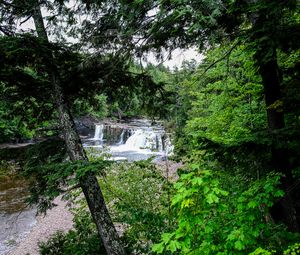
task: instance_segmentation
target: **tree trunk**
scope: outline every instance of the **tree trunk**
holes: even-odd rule
[[[276,54],[276,49],[264,48],[266,51],[263,53],[257,52],[255,59],[259,67],[259,72],[262,78],[264,88],[264,92],[267,111],[268,127],[273,137],[272,152],[272,162],[273,168],[284,175],[281,179],[281,187],[286,193],[284,197],[279,202],[275,204],[271,210],[271,215],[275,221],[281,221],[285,223],[290,231],[298,232],[299,230],[295,208],[292,195],[289,192],[290,187],[294,184],[294,181],[288,159],[288,154],[285,148],[278,148],[279,142],[283,143],[285,141],[280,141],[277,137],[276,131],[285,127],[284,114],[282,107],[282,98],[280,86],[281,76],[280,78]],[[265,54],[270,53],[272,57],[266,60]]]
[[[259,67],[259,72],[261,76],[264,87],[265,100],[267,109],[268,128],[272,131],[277,129],[281,129],[285,127],[284,118],[284,113],[282,107],[282,98],[280,88],[280,82],[279,69],[277,64],[276,49],[269,49],[264,53],[258,53],[256,57],[256,62]],[[265,54],[271,51],[272,57],[265,62]]]
[[[108,255],[122,255],[126,253],[122,245],[117,232],[110,217],[98,182],[96,176],[90,172],[80,179],[80,185],[84,194],[92,216],[97,227],[97,229]],[[88,160],[82,145],[71,114],[68,106],[63,94],[59,74],[55,65],[50,65],[48,70],[50,75],[53,88],[53,97],[58,109],[60,125],[63,129],[63,133],[66,146],[71,161],[83,160],[88,162]],[[33,17],[38,37],[45,41],[49,42],[45,28],[39,4],[37,2],[37,6],[34,9]],[[53,54],[48,58],[53,59]]]
[[[280,86],[281,82],[281,78],[277,61],[276,51],[276,47],[272,41],[271,35],[276,34],[276,24],[270,25],[272,20],[276,20],[276,17],[271,17],[265,13],[252,13],[249,17],[253,27],[252,41],[256,43],[257,50],[254,57],[256,63],[259,68],[259,72],[262,78],[265,100],[267,111],[268,127],[272,137],[273,137],[272,148],[272,164],[274,169],[284,175],[281,180],[281,188],[285,191],[285,195],[279,202],[275,204],[271,210],[271,214],[275,221],[283,222],[287,225],[289,230],[295,232],[299,232],[299,226],[297,221],[296,210],[293,202],[293,198],[289,191],[290,187],[293,185],[294,181],[289,163],[288,154],[286,148],[279,148],[278,144],[285,142],[278,139],[278,130],[283,129],[285,126],[283,106],[283,100]],[[253,0],[248,0],[250,5]],[[264,38],[269,37],[268,40]]]

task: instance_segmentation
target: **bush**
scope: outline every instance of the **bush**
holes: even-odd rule
[[[239,254],[244,255],[252,251],[258,246],[272,250],[283,247],[294,240],[295,236],[287,232],[283,226],[273,224],[270,218],[268,210],[278,198],[282,197],[285,194],[278,188],[280,176],[276,174],[270,174],[264,179],[253,181],[249,183],[240,176],[232,176],[228,173],[205,170],[202,170],[202,166],[194,163],[189,166],[190,171],[181,175],[179,180],[175,185],[176,193],[172,200],[172,205],[177,217],[177,227],[175,231],[163,233],[161,237],[161,242],[153,246],[153,251],[160,253],[170,252],[172,254],[199,254],[216,255]],[[269,254],[267,253],[253,253],[256,254]]]
[[[119,227],[119,231],[126,246],[127,254],[151,254],[151,250],[152,244],[159,241],[160,234],[165,231],[169,231],[172,224],[171,216],[169,210],[169,198],[170,186],[167,179],[163,176],[160,170],[148,160],[131,163],[116,163],[107,168],[104,175],[98,178],[112,219]],[[59,232],[53,236],[45,243],[40,243],[40,251],[42,255],[74,255],[82,255],[105,254],[103,247],[99,242],[96,228],[87,209],[86,201],[82,198],[80,190],[73,192],[71,198],[76,205],[72,210],[74,214],[74,229],[65,234]]]
[[[131,163],[116,163],[107,171],[105,179],[100,179],[100,183],[114,222],[120,223],[124,231],[123,236],[124,242],[128,245],[127,249],[129,253],[132,252],[139,254],[150,254],[151,250],[152,244],[159,241],[160,235],[163,231],[168,231],[171,226],[171,216],[169,210],[169,198],[170,186],[168,180],[162,175],[162,171],[157,169],[155,165],[148,160]]]

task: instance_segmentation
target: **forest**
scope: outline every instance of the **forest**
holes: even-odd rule
[[[27,0],[0,0],[0,255],[123,255],[127,254],[234,255],[300,255],[300,2],[295,0]],[[65,204],[72,227],[56,231],[50,224],[46,230],[50,236],[36,240],[36,250],[26,250],[22,245],[41,225],[40,221],[58,207],[57,202]],[[189,50],[194,56],[180,63],[171,53],[178,50],[182,52]],[[170,58],[175,64],[174,68],[165,64]],[[58,213],[53,219],[58,222],[62,216]],[[29,216],[20,223],[24,211]],[[15,226],[21,231],[12,236]],[[12,190],[17,193],[12,199]]]

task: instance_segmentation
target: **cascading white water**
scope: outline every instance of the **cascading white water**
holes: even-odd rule
[[[136,150],[147,149],[153,151],[161,151],[163,150],[162,139],[161,134],[156,134],[153,130],[149,130],[140,129],[133,131],[133,133],[122,146],[120,149],[125,150]]]
[[[121,134],[120,137],[119,142],[116,144],[120,145],[124,144],[124,143],[125,129],[123,129]]]
[[[173,148],[169,136],[161,126],[148,126],[142,127],[131,125],[110,125],[97,124],[95,127],[94,137],[87,140],[85,147],[90,147],[102,149],[104,145],[108,148],[114,160],[126,160],[132,161],[137,160],[146,159],[152,156],[158,157],[165,156],[172,154]],[[105,141],[103,135],[105,132]]]
[[[138,149],[145,148],[145,136],[142,129],[137,129],[139,130],[133,131],[133,135],[132,135],[129,137],[124,145],[124,148],[126,145],[126,148],[131,149]]]
[[[98,140],[102,141],[103,139],[104,132],[103,134],[104,125],[102,124],[97,124],[95,127],[95,131],[94,138],[92,139],[97,140]]]

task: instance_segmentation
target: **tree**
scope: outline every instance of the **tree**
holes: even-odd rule
[[[291,51],[300,47],[296,39],[299,35],[299,18],[297,1],[273,1],[269,0],[259,1],[204,1],[183,0],[167,1],[121,1],[117,4],[110,7],[111,13],[116,13],[116,17],[121,20],[123,30],[119,30],[119,35],[123,35],[126,39],[133,38],[139,42],[135,52],[148,51],[156,48],[160,53],[163,49],[172,50],[177,47],[186,48],[190,46],[195,46],[202,51],[212,46],[226,42],[234,42],[232,49],[241,43],[245,43],[248,48],[255,51],[254,60],[262,80],[267,113],[269,133],[274,137],[272,145],[273,157],[273,168],[284,175],[281,181],[282,187],[286,192],[285,198],[281,199],[273,213],[274,218],[284,222],[293,231],[300,231],[292,196],[290,190],[294,185],[295,181],[292,175],[292,170],[288,162],[288,154],[286,150],[278,147],[278,143],[282,141],[278,135],[285,127],[284,118],[284,111],[282,107],[282,79],[277,60],[277,50]],[[104,19],[108,19],[110,15],[104,15]],[[229,50],[225,55],[230,54],[232,50]],[[102,19],[98,19],[97,23],[101,23]],[[96,29],[92,35],[97,33]]]
[[[124,249],[119,239],[118,235],[109,215],[97,178],[91,171],[80,177],[79,182],[88,204],[91,213],[105,248],[108,254],[125,254]],[[88,161],[87,157],[85,153],[78,134],[76,130],[75,125],[62,89],[61,79],[54,60],[55,56],[51,50],[48,53],[49,64],[46,70],[49,76],[52,89],[52,96],[58,110],[60,124],[63,130],[63,134],[68,154],[72,162],[73,161]],[[25,9],[28,16],[33,18],[39,40],[46,45],[50,44],[41,12],[40,2],[36,1],[31,1]],[[4,2],[4,7],[13,6],[13,9],[18,10],[23,5],[17,5],[18,3],[6,1],[8,2]]]
[[[279,17],[283,17],[283,12],[288,8],[283,1],[279,5],[275,2],[263,3],[262,8],[255,12],[249,15],[253,30],[251,38],[253,42],[255,42],[256,53],[254,57],[256,63],[259,68],[259,73],[262,78],[262,82],[264,86],[264,91],[268,122],[268,127],[271,133],[275,134],[274,144],[272,150],[274,167],[279,171],[283,173],[282,184],[283,189],[287,191],[285,196],[281,203],[273,212],[273,218],[278,219],[283,218],[290,230],[299,231],[299,223],[297,220],[296,211],[293,199],[291,195],[288,191],[294,182],[293,176],[288,161],[289,161],[286,149],[276,147],[276,143],[280,142],[276,136],[276,131],[285,128],[284,112],[282,107],[283,101],[281,90],[282,82],[281,72],[278,66],[277,55],[277,49],[281,46],[278,41],[278,37],[277,33],[282,21]],[[255,2],[256,7],[259,4]],[[269,7],[273,10],[270,12]]]
[[[126,254],[120,242],[118,235],[109,215],[97,178],[93,173],[89,172],[80,179],[80,184],[88,204],[90,210],[105,248],[108,254]],[[63,129],[64,138],[69,156],[72,161],[76,161],[81,160],[86,161],[88,160],[75,127],[75,124],[67,105],[62,91],[60,78],[55,66],[50,66],[49,71],[53,88],[53,97],[55,98],[55,102],[58,108],[60,123]],[[47,33],[44,25],[40,7],[38,3],[34,10],[33,17],[38,37],[47,42],[48,40]],[[50,60],[53,56],[49,56]]]

